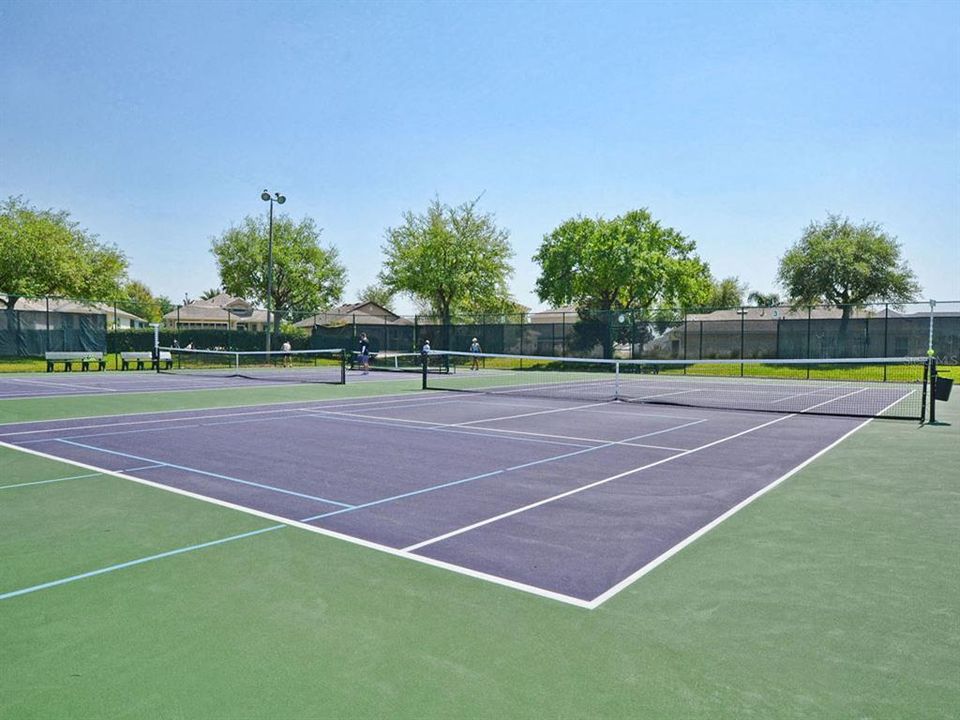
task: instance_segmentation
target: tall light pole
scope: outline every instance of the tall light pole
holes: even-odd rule
[[[271,194],[268,190],[264,189],[261,194],[261,199],[270,203],[269,212],[268,253],[267,298],[267,318],[266,349],[269,353],[271,349],[271,337],[272,333],[271,312],[273,269],[272,242],[273,210],[274,202],[282,205],[286,200],[285,196],[277,192]]]

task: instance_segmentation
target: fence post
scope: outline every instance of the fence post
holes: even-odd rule
[[[889,357],[889,347],[888,342],[889,336],[888,332],[889,328],[889,304],[885,304],[884,322],[883,333],[884,337],[883,344],[883,357],[885,358]]]
[[[780,348],[780,344],[781,322],[783,318],[779,317],[779,311],[776,320],[776,332],[775,349],[775,353],[774,357],[779,359],[781,356]]]
[[[107,334],[107,352],[110,353],[111,349],[110,344],[111,346],[110,340],[112,337],[114,346],[116,346],[118,338],[117,334],[118,318],[118,312],[116,300],[113,303],[113,308],[114,318],[113,329],[112,333],[108,327]],[[114,369],[118,371],[118,360],[119,354],[114,347]]]
[[[811,335],[812,313],[812,307],[808,307],[807,329],[806,358],[811,359]],[[809,379],[810,373],[809,365],[807,365],[806,377]]]
[[[561,314],[562,329],[561,346],[561,357],[566,357],[566,313],[564,310]]]
[[[741,318],[740,331],[740,359],[744,360],[745,342],[745,317],[747,311],[745,307],[741,306],[739,312]],[[741,363],[740,370],[741,378],[744,373],[743,363]]]
[[[49,296],[45,296],[46,311],[45,320],[45,351],[50,351],[50,319]]]
[[[683,311],[683,346],[682,359],[685,360],[687,359],[688,327],[688,324],[686,308]]]

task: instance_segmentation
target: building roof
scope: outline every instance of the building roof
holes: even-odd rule
[[[734,320],[739,321],[742,316],[744,320],[805,320],[809,318],[818,320],[829,319],[840,319],[842,315],[842,309],[833,307],[815,307],[809,310],[805,308],[792,309],[788,307],[745,307],[720,310],[704,313],[690,313],[686,315],[686,321],[705,321],[710,322],[728,320]],[[883,312],[854,308],[851,313],[850,317],[856,319],[883,317]]]
[[[148,321],[111,304],[99,302],[85,302],[77,300],[58,298],[50,298],[48,307],[46,298],[26,298],[20,297],[16,303],[15,310],[20,311],[46,312],[48,308],[52,312],[60,312],[97,315],[102,314],[107,316],[108,320],[116,319],[131,320],[146,324]]]
[[[372,302],[360,302],[356,303],[345,304],[330,310],[318,312],[295,323],[296,327],[311,328],[318,326],[337,326],[354,323],[365,324],[414,325],[412,320],[397,315],[380,305]]]
[[[222,293],[208,300],[198,299],[177,308],[164,315],[164,320],[186,322],[243,322],[266,323],[267,319],[266,311],[255,307],[244,299]]]
[[[529,314],[529,323],[560,323],[566,321],[575,322],[578,318],[578,308],[574,305],[567,305],[556,308],[551,308]]]

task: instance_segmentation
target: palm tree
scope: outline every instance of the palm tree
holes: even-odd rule
[[[748,296],[747,301],[754,304],[758,307],[773,307],[781,304],[780,296],[776,293],[771,293],[765,294],[758,291],[753,291]]]
[[[206,290],[201,294],[200,298],[203,300],[210,300],[217,296],[221,292],[219,288],[211,288]]]

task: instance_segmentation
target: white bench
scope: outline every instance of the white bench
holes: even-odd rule
[[[154,360],[152,352],[120,352],[122,370],[134,369],[141,370],[145,370],[145,363],[149,362],[152,369],[156,370],[159,363],[167,369],[171,369],[173,363],[171,353],[166,351],[160,351],[158,360]]]
[[[93,364],[99,370],[105,370],[106,362],[103,357],[103,352],[82,352],[48,351],[44,353],[47,366],[46,372],[54,372],[58,363],[62,363],[65,371],[72,371],[73,367],[73,363],[77,362],[81,364],[82,371],[88,371]]]

